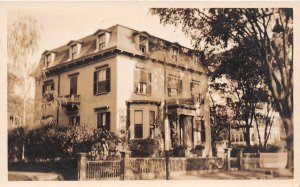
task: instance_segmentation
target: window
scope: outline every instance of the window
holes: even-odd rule
[[[206,142],[206,138],[205,127],[205,121],[203,120],[201,120],[200,127],[201,125],[200,129],[201,127],[200,131],[201,137],[201,142]]]
[[[134,111],[134,138],[143,138],[143,111],[139,111],[141,110],[138,111]]]
[[[178,55],[178,49],[176,48],[171,48],[171,56],[173,61],[177,61]]]
[[[149,118],[150,132],[149,130],[150,134],[150,137],[153,138],[155,137],[155,119],[156,121],[155,116],[155,111],[149,111]]]
[[[196,102],[202,104],[204,104],[204,99],[203,95],[200,94],[200,84],[197,82],[191,82],[190,88],[191,90],[191,95],[195,103]]]
[[[71,59],[75,59],[77,56],[78,51],[78,47],[75,43],[75,45],[72,45],[71,48]]]
[[[49,55],[46,55],[45,62],[45,68],[48,68],[50,66],[51,60],[51,54],[47,54]]]
[[[134,92],[138,94],[145,94],[150,95],[151,93],[151,82],[152,76],[151,78],[151,73],[148,73],[144,71],[139,70],[135,70],[134,73]]]
[[[103,34],[99,35],[99,39],[98,37],[99,41],[99,45],[98,43],[99,47],[99,50],[101,50],[105,48],[106,44],[106,37],[104,32]]]
[[[97,128],[101,128],[109,131],[110,129],[110,112],[98,112],[97,115]]]
[[[77,76],[71,76],[70,79],[70,97],[72,95],[76,96],[77,94]]]
[[[137,93],[144,94],[148,93],[146,92],[147,90],[147,83],[145,82],[139,82],[137,85]]]
[[[110,69],[111,68],[107,67],[95,71],[94,74],[94,95],[105,93],[111,92],[110,91]]]
[[[143,36],[140,36],[139,39],[139,48],[143,53],[146,52],[147,48],[147,37]]]
[[[197,65],[199,64],[199,57],[198,56],[194,54],[193,56],[192,54],[192,59],[194,64]]]
[[[41,117],[43,118],[41,120],[42,124],[46,125],[51,124],[53,124],[53,121],[54,119],[52,115],[45,115]]]
[[[231,136],[231,142],[235,142],[235,138],[233,134]]]
[[[69,125],[73,126],[78,125],[80,125],[80,116],[69,116]]]
[[[53,94],[54,90],[54,82],[52,81],[48,82],[45,82],[43,86],[42,93],[42,95],[49,94]]]
[[[180,95],[182,91],[182,80],[178,78],[172,77],[168,77],[168,97],[176,97]]]

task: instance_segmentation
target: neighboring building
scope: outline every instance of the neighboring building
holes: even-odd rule
[[[46,72],[46,78],[36,82],[36,109],[42,112],[40,119],[57,124],[67,124],[72,125],[85,124],[95,128],[105,128],[115,133],[124,128],[130,128],[130,139],[147,138],[154,135],[154,124],[157,120],[163,121],[164,98],[167,102],[170,125],[180,124],[176,126],[180,143],[186,145],[188,150],[198,144],[205,144],[205,155],[211,155],[210,142],[209,100],[207,94],[208,83],[207,70],[201,62],[197,51],[181,46],[177,43],[172,43],[151,35],[146,32],[140,32],[120,25],[116,25],[104,30],[99,30],[91,35],[75,41],[71,41],[66,45],[43,53],[40,63]],[[46,106],[39,105],[44,97],[48,102],[57,97],[64,101],[63,108],[51,104]],[[163,130],[162,124],[159,129]]]
[[[268,136],[268,139],[267,144],[274,145],[280,145],[283,137],[284,135],[284,131],[280,117],[278,113],[276,113],[272,123],[271,129],[270,131],[270,127],[267,128],[267,132],[266,136]],[[257,129],[256,125],[254,123],[253,128],[250,129],[251,145],[259,145],[258,131],[260,135],[262,144],[264,144],[265,129],[265,125],[264,122],[260,122],[258,130]]]

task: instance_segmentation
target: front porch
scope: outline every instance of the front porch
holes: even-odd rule
[[[202,106],[195,102],[191,99],[174,99],[167,101],[168,113],[167,112],[170,125],[170,134],[172,145],[173,152],[177,153],[179,151],[179,155],[175,155],[173,156],[186,157],[206,157],[209,155],[209,151],[210,143],[207,139],[210,135],[209,127],[206,126],[210,124],[205,120],[203,112]]]

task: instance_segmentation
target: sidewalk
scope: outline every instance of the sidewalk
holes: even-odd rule
[[[61,175],[54,173],[50,173],[32,172],[21,172],[9,171],[8,174],[8,180],[11,181],[54,181],[63,180],[63,178]]]
[[[199,179],[203,180],[207,179],[208,180],[214,179],[218,180],[235,180],[263,179],[290,179],[293,177],[291,176],[273,176],[273,174],[272,173],[268,173],[252,171],[229,171],[227,172],[223,171],[225,172],[208,173],[197,175],[199,176],[194,175],[174,176],[169,179],[174,180],[199,180]]]

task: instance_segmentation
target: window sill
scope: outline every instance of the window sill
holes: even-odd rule
[[[98,93],[94,96],[105,95],[106,95],[110,92],[100,92],[102,93]]]
[[[149,94],[139,93],[137,93],[135,92],[136,95],[145,96],[151,96]]]

